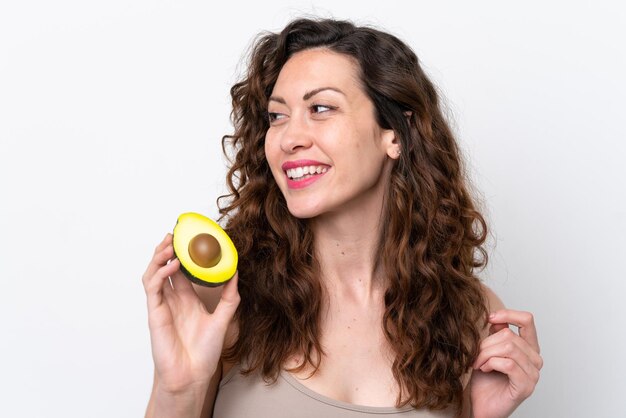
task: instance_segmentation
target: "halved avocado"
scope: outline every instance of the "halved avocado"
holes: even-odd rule
[[[233,277],[237,268],[238,256],[235,246],[224,230],[214,221],[202,215],[189,212],[179,216],[173,232],[173,246],[175,255],[179,259],[182,271],[188,279],[197,284],[204,286],[214,287],[222,285]]]

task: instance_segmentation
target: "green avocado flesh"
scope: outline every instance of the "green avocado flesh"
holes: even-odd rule
[[[195,213],[185,213],[179,216],[173,234],[173,245],[175,256],[180,260],[181,270],[188,279],[197,284],[204,286],[214,287],[222,285],[233,277],[237,269],[238,255],[235,247],[230,238],[216,222],[202,215]]]

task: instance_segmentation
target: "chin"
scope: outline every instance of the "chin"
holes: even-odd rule
[[[312,218],[319,215],[321,212],[319,205],[313,204],[308,204],[289,202],[286,204],[291,215],[297,218],[302,219],[307,219]]]

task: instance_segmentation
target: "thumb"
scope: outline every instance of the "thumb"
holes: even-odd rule
[[[489,331],[489,335],[495,334],[496,333],[503,329],[508,328],[509,328],[509,325],[505,323],[500,323],[496,324],[492,324],[490,327]]]
[[[240,296],[237,289],[238,277],[238,270],[233,277],[225,284],[218,304],[213,313],[214,320],[218,322],[226,328],[232,319],[240,301]]]

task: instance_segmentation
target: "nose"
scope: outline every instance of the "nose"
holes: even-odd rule
[[[293,115],[295,117],[290,118],[287,123],[285,128],[282,133],[280,144],[284,153],[292,154],[300,150],[309,148],[313,142],[312,133],[307,125],[307,121],[302,117],[296,117]]]

